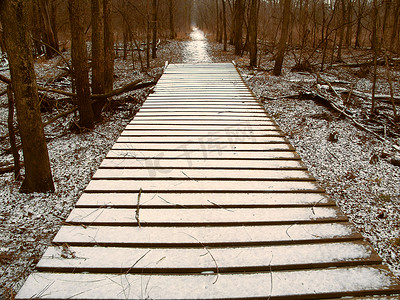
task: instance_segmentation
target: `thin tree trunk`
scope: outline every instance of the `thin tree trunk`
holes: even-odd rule
[[[17,0],[0,1],[0,16],[3,27],[10,66],[12,85],[15,97],[18,121],[24,156],[25,168],[25,177],[20,190],[22,192],[39,192],[54,191],[54,185],[52,177],[47,147],[44,133],[39,104],[39,100],[31,48],[31,42],[27,28],[27,9],[28,5],[33,4],[29,1]]]
[[[399,53],[400,51],[395,47],[399,45],[399,30],[400,24],[399,20],[400,8],[400,0],[397,0],[395,9],[393,13],[393,21],[392,32],[390,42],[390,49],[395,52]]]
[[[14,126],[14,99],[11,86],[9,85],[7,86],[8,104],[8,127],[9,135],[11,150],[13,155],[14,163],[14,174],[15,180],[18,180],[20,176],[20,157],[17,145],[16,144],[16,140]]]
[[[243,0],[235,0],[234,6],[233,17],[233,38],[235,49],[235,55],[241,55],[242,53],[243,44],[242,37],[243,26],[244,14],[244,5]]]
[[[170,39],[175,39],[176,35],[174,25],[174,0],[169,0],[168,4],[169,14],[169,25]]]
[[[283,16],[283,20],[280,39],[277,56],[275,62],[273,73],[276,77],[277,76],[281,75],[281,73],[284,57],[286,47],[286,43],[289,31],[290,13],[291,0],[284,0]]]
[[[87,53],[85,34],[84,18],[84,3],[79,0],[68,0],[69,6],[69,11],[71,30],[71,52],[73,72],[76,87],[77,101],[80,117],[80,126],[86,128],[90,129],[94,128],[94,117],[90,99],[89,76],[88,70]]]
[[[250,8],[249,27],[249,42],[250,62],[250,66],[252,67],[256,67],[257,65],[257,35],[258,19],[258,15],[259,7],[260,3],[259,0],[251,0]]]
[[[227,37],[226,14],[226,5],[225,0],[221,0],[222,4],[223,23],[223,43],[224,41],[223,51],[227,51]]]
[[[109,92],[109,91],[113,90],[114,76],[114,46],[113,27],[111,11],[112,5],[112,0],[103,0],[104,26],[104,86],[105,92]]]
[[[49,1],[47,0],[39,0],[40,9],[42,25],[43,25],[45,41],[50,47],[46,45],[46,58],[50,58],[56,55],[58,53],[52,49],[56,49],[58,51],[59,51],[58,40],[56,36],[56,33],[55,28],[52,27],[53,22],[52,21],[51,12],[51,7],[49,7]]]
[[[371,44],[373,51],[374,57],[373,62],[374,68],[373,75],[372,90],[371,111],[370,110],[371,115],[375,115],[377,113],[376,104],[375,92],[376,92],[377,70],[377,63],[379,51],[379,43],[377,31],[378,21],[378,7],[377,0],[373,0],[373,20],[372,39]]]
[[[353,24],[352,15],[353,7],[352,0],[348,0],[347,11],[346,20],[347,24],[346,33],[346,46],[349,47],[352,45],[352,28]]]
[[[345,0],[341,0],[341,5],[342,11],[341,9],[342,14],[340,20],[338,20],[338,24],[337,25],[339,28],[339,41],[338,48],[337,59],[338,61],[342,61],[342,51],[344,36],[344,32],[345,24],[344,24],[346,17],[346,11]]]
[[[219,8],[218,1],[220,0],[215,0],[216,8],[216,41],[219,42],[220,31],[220,27],[219,12]]]
[[[152,57],[154,60],[157,56],[156,52],[157,50],[157,2],[159,1],[155,0],[152,0]]]
[[[151,38],[150,27],[150,21],[148,18],[147,23],[146,41],[146,64],[148,70],[150,67],[150,42]]]
[[[105,93],[104,74],[105,76],[104,63],[105,58],[104,55],[104,23],[103,4],[103,0],[91,0],[92,14],[92,81],[92,94],[101,94]],[[104,104],[100,103],[97,103],[93,105],[94,120],[99,120],[100,118],[102,109]]]

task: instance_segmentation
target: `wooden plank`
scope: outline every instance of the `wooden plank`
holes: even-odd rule
[[[172,144],[165,143],[161,144],[153,143],[116,142],[112,149],[117,150],[144,150],[155,151],[168,150],[181,151],[179,150],[188,151],[216,151],[220,153],[227,152],[245,151],[250,152],[275,151],[294,151],[294,148],[286,140],[285,142],[279,143],[257,144],[253,145],[249,144],[221,144],[217,143],[197,144],[178,144],[170,143]]]
[[[260,116],[264,116],[266,115],[264,110],[260,108],[255,108],[247,110],[242,108],[238,110],[229,109],[225,108],[215,109],[208,108],[203,109],[199,108],[192,109],[194,108],[180,109],[181,110],[171,108],[161,109],[156,110],[143,108],[136,114],[136,116],[140,114],[147,115],[157,115],[164,116],[162,115],[182,116],[189,115],[206,116],[210,115],[233,116],[252,116],[256,117]]]
[[[156,159],[105,159],[100,166],[102,168],[129,168],[166,169],[212,169],[252,169],[250,170],[269,169],[288,169],[305,170],[306,168],[300,160],[226,160],[204,159],[162,159],[161,157]],[[165,170],[164,170],[164,172],[170,172]]]
[[[163,132],[151,131],[152,132],[144,131],[140,131],[127,129],[122,132],[120,136],[131,136],[144,137],[157,136],[162,137],[171,136],[176,137],[180,136],[189,137],[231,137],[235,138],[242,137],[256,137],[279,136],[285,136],[282,132],[278,130],[260,131],[255,132],[251,131],[239,131],[241,132],[233,131],[212,131],[214,132],[206,131],[197,131],[193,132],[181,131],[167,131]]]
[[[34,298],[51,299],[70,298],[73,290],[74,299],[209,299],[243,299],[247,298],[260,299],[318,299],[332,297],[369,295],[374,293],[381,294],[389,294],[399,292],[400,288],[394,276],[389,273],[386,268],[378,266],[356,266],[342,268],[288,271],[280,271],[251,274],[218,274],[180,275],[155,275],[117,274],[113,275],[99,274],[72,274],[34,273],[30,275],[26,283],[17,296],[17,299],[30,299]]]
[[[300,160],[232,160],[204,159],[162,159],[161,157],[156,159],[108,159],[108,158],[103,161],[100,166],[102,168],[125,168],[127,169],[131,168],[135,169],[140,168],[155,169],[232,169],[236,170],[241,169],[245,169],[258,170],[262,169],[267,170],[279,170],[283,169],[290,170],[306,170],[306,168]]]
[[[242,152],[228,151],[219,152],[217,151],[186,151],[178,150],[174,151],[166,150],[157,151],[135,150],[128,149],[124,150],[112,150],[107,154],[107,158],[111,159],[114,158],[180,158],[203,159],[275,159],[301,159],[296,152],[288,151],[268,151],[264,152],[260,151],[240,151]]]
[[[181,209],[172,208],[167,210],[163,209],[140,209],[140,226],[198,226],[219,225],[223,226],[236,225],[275,225],[307,223],[326,223],[347,221],[347,218],[335,207],[317,207],[311,208],[295,207],[293,208],[260,208],[256,209],[248,208],[238,208],[226,209],[222,208],[208,209],[193,209],[189,208]],[[99,225],[104,225],[123,226],[121,225],[133,226],[138,225],[136,218],[136,209],[75,208],[65,222],[72,224]]]
[[[217,143],[197,144],[178,144],[170,143],[172,144],[165,143],[161,144],[153,143],[134,143],[130,142],[126,143],[120,142],[116,142],[112,149],[117,150],[138,150],[159,151],[166,150],[181,151],[179,150],[188,151],[206,151],[206,153],[213,151],[217,151],[218,153],[242,151],[252,152],[275,151],[294,151],[294,148],[287,142],[280,143],[260,144],[250,145],[252,144],[221,144]]]
[[[62,226],[54,239],[54,243],[61,244],[88,246],[143,247],[202,247],[198,240],[205,246],[221,247],[236,246],[287,245],[311,243],[333,242],[361,240],[362,236],[350,223],[336,222],[334,223],[302,224],[243,226],[224,226],[214,227],[210,226],[170,227],[166,226],[158,227],[139,227],[135,224],[131,226],[97,226],[93,225],[85,226]]]
[[[228,105],[232,110],[249,109],[255,109],[260,107],[257,102],[253,104],[249,103],[238,103],[218,101],[205,103],[201,101],[187,101],[189,102],[181,101],[153,101],[151,102],[146,102],[142,105],[142,109],[163,109],[169,107],[172,109],[183,109],[190,108],[194,106],[200,108],[226,108]]]
[[[207,101],[205,100],[214,101],[221,101],[225,100],[230,102],[234,101],[238,103],[245,103],[247,102],[254,103],[258,102],[254,99],[254,97],[250,95],[246,96],[228,95],[216,95],[212,96],[208,95],[191,95],[187,96],[183,95],[164,95],[150,94],[147,99],[146,102],[165,100],[184,101],[188,101],[192,100],[197,101],[202,100]]]
[[[168,137],[146,136],[140,137],[120,136],[117,140],[117,142],[122,143],[126,143],[130,142],[135,143],[173,143],[177,144],[182,143],[202,144],[215,143],[224,144],[222,143],[233,144],[242,143],[253,144],[262,143],[260,144],[269,143],[283,143],[287,140],[281,133],[280,135],[274,136],[259,137],[233,136],[211,136],[189,137],[182,136]]]
[[[262,194],[258,193],[243,193],[239,194],[231,193],[148,193],[142,192],[140,196],[140,208],[152,208],[163,207],[167,208],[174,207],[196,208],[205,207],[212,208],[223,207],[227,208],[232,207],[286,207],[309,206],[313,207],[322,206],[335,206],[335,202],[323,193],[266,193]],[[76,204],[78,208],[112,207],[119,208],[137,208],[137,203],[139,195],[136,191],[136,193],[83,193]]]
[[[228,248],[211,248],[207,249],[213,254],[209,256],[204,248],[153,248],[85,247],[73,246],[68,248],[73,257],[65,257],[65,251],[62,246],[58,247],[49,247],[37,265],[36,269],[43,272],[75,272],[116,273],[134,273],[138,274],[163,273],[196,273],[211,271],[222,273],[233,272],[265,272],[281,270],[339,267],[360,264],[378,264],[383,262],[370,245],[362,241],[352,242],[295,245]]]
[[[155,124],[157,123],[144,125],[133,123],[128,124],[125,130],[141,130],[152,131],[156,130],[167,131],[187,131],[185,132],[206,131],[211,132],[216,131],[239,132],[243,131],[256,132],[274,130],[280,130],[277,125],[253,126],[255,127],[247,126],[233,126],[225,125],[227,126],[222,125],[218,126],[219,125],[205,125],[199,126],[181,125],[159,124]]]
[[[143,111],[141,114],[140,112],[135,115],[135,119],[138,118],[149,118],[164,119],[185,118],[205,119],[219,117],[222,119],[228,118],[236,118],[243,119],[253,118],[257,119],[267,116],[264,112],[255,113],[247,112],[249,113],[243,112],[237,112],[239,113],[231,112],[199,112],[169,112],[171,113],[165,112]]]
[[[225,91],[229,92],[236,91],[244,91],[249,92],[245,85],[231,85],[219,84],[217,83],[212,85],[208,84],[190,84],[184,83],[166,84],[161,83],[156,85],[154,90],[156,94],[158,91],[165,92],[169,92],[173,93],[175,91],[198,91],[199,93],[205,91]]]
[[[264,126],[277,125],[273,120],[266,117],[263,121],[230,121],[220,122],[217,120],[141,120],[135,119],[130,122],[131,125],[145,125],[149,124],[150,125],[184,125],[189,128],[193,127],[208,126],[214,126],[241,127],[257,129],[259,125],[260,127]]]
[[[93,191],[100,192],[104,191],[125,192],[136,192],[141,189],[147,192],[176,191],[223,192],[280,192],[303,191],[312,191],[321,192],[322,190],[314,180],[307,181],[277,180],[262,180],[254,181],[243,179],[217,181],[213,180],[201,180],[186,178],[186,180],[160,180],[156,179],[152,180],[138,180],[116,179],[104,180],[106,179],[92,180],[87,186],[86,191]],[[150,177],[155,178],[157,171],[166,174],[171,170],[153,170],[154,174],[149,168]]]
[[[259,170],[255,173],[254,170],[241,170],[189,169],[172,169],[167,172],[163,169],[98,169],[92,178],[95,179],[121,179],[128,180],[151,179],[184,180],[188,179],[195,180],[271,180],[283,180],[304,181],[315,180],[309,172],[299,170]]]
[[[134,121],[141,120],[141,121],[152,120],[158,120],[156,121],[162,120],[169,121],[167,120],[185,121],[189,121],[189,123],[196,121],[204,121],[223,122],[227,121],[246,122],[257,122],[255,121],[263,122],[267,122],[264,116],[257,117],[257,116],[251,117],[253,116],[217,116],[219,115],[201,116],[189,115],[187,116],[135,116]]]

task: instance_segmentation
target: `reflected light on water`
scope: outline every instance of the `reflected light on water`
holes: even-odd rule
[[[212,61],[208,53],[208,44],[204,34],[201,30],[196,27],[193,27],[193,30],[190,35],[191,41],[186,42],[184,55],[184,63],[211,63]]]

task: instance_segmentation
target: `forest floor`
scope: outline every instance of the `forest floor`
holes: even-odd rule
[[[354,126],[348,119],[315,101],[298,97],[288,98],[284,96],[309,92],[317,93],[334,101],[338,101],[326,85],[317,83],[314,75],[304,72],[293,72],[289,69],[297,62],[292,54],[286,59],[282,77],[272,76],[273,60],[271,56],[263,55],[259,69],[248,69],[248,59],[231,55],[233,51],[223,52],[220,44],[208,43],[200,30],[192,32],[192,41],[177,41],[161,43],[157,59],[152,62],[151,71],[145,73],[134,70],[131,61],[120,58],[116,60],[116,77],[115,88],[139,78],[149,81],[161,74],[165,60],[171,63],[222,62],[236,61],[244,79],[288,137],[312,173],[364,236],[369,241],[395,274],[400,278],[400,167],[391,164],[399,154],[400,145],[399,130],[388,121],[385,126],[386,142],[382,142],[374,136]],[[18,192],[20,182],[16,182],[11,173],[0,175],[0,299],[12,299],[34,267],[75,204],[101,162],[121,132],[134,116],[152,88],[148,88],[135,92],[130,92],[113,100],[105,111],[103,120],[97,124],[94,131],[78,134],[68,130],[74,116],[63,118],[45,128],[56,191],[52,193],[26,195]],[[371,75],[361,79],[352,69],[337,67],[321,74],[324,78],[340,87],[354,86],[355,91],[371,92]],[[56,58],[48,61],[43,58],[37,60],[36,67],[39,83],[44,84],[62,73],[62,59]],[[367,102],[357,98],[346,104],[349,111],[365,123],[365,110],[369,107]],[[7,96],[0,96],[0,136],[7,134]],[[5,153],[8,147],[8,140],[3,138],[0,142],[0,165],[13,161],[11,155]],[[69,86],[68,80],[61,76],[52,86],[65,89]],[[395,94],[399,96],[399,69],[393,69]],[[42,115],[45,120],[57,114],[59,107],[54,106]],[[380,93],[388,93],[388,84],[382,79],[378,85]],[[0,73],[9,77],[8,69],[0,66]],[[69,104],[63,104],[61,108],[66,109]],[[6,87],[0,84],[0,92]],[[383,78],[385,73],[384,67],[381,72]]]

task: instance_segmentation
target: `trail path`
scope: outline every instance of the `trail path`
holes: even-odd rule
[[[208,53],[208,43],[203,31],[202,31],[196,27],[194,27],[190,35],[190,41],[187,41],[185,47],[184,52],[184,56],[183,63],[211,63],[212,61],[210,56]]]

